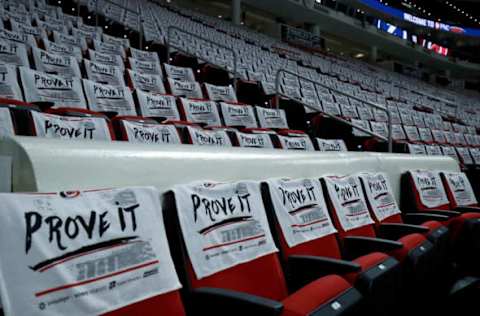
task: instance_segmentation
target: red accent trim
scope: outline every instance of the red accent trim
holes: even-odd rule
[[[39,113],[48,117],[56,116],[57,117],[63,118],[71,122],[83,121],[90,118],[94,118],[95,117],[77,116],[63,115],[54,113],[40,112]],[[107,118],[100,117],[98,118],[103,119],[107,120],[105,119]],[[96,116],[95,118],[97,118]]]
[[[176,97],[176,101],[177,109],[179,110],[179,114],[181,119],[181,121],[186,121],[186,115],[185,106],[183,102],[182,103],[182,98],[178,97]]]
[[[141,116],[117,116],[111,120],[113,121],[111,122],[118,121],[123,121],[121,120],[129,121],[133,121],[142,123],[155,124],[161,124],[156,121],[152,119]]]
[[[46,193],[40,192],[16,192],[16,194],[21,194],[38,195],[57,195],[57,193],[55,192],[47,192],[49,193],[45,192]]]
[[[183,120],[167,120],[163,122],[163,124],[170,125],[180,126],[184,126],[201,127],[197,124],[189,121]]]
[[[197,102],[216,102],[211,100],[210,99],[200,98],[191,98],[183,97],[183,99],[184,99]]]
[[[110,120],[106,119],[109,132],[110,132],[111,140],[114,141],[116,140],[116,137],[114,129],[112,124]]]
[[[252,240],[260,238],[265,237],[265,234],[261,234],[263,235],[260,235],[243,239],[226,243],[214,245],[207,247],[206,247],[201,250],[205,251],[216,248],[230,245],[238,243]]]
[[[12,99],[6,98],[0,98],[0,104],[11,105],[26,106],[30,106],[34,107],[34,105],[30,103],[19,100]]]
[[[133,85],[133,81],[131,75],[130,76],[131,70],[133,73],[133,70],[129,69],[125,69],[125,71],[127,75],[127,86],[133,91],[135,90]]]
[[[94,116],[101,117],[107,119],[107,118],[104,114],[86,109],[67,107],[61,107],[59,108],[54,108],[56,109],[50,108],[46,110],[45,109],[45,113],[61,115],[63,115],[66,113],[76,114],[74,113],[88,114]]]
[[[258,85],[259,83],[259,81],[253,80],[248,80],[242,79],[238,81],[243,84],[247,84]]]
[[[313,225],[318,223],[327,221],[328,220],[326,217],[325,219],[321,219],[310,223],[304,224],[294,224],[290,226],[292,227],[304,227]]]
[[[102,188],[100,189],[96,189],[84,190],[81,192],[96,192],[103,191],[112,190],[115,188]]]
[[[220,102],[232,105],[247,106],[252,106],[249,104],[241,102],[225,101],[218,101]]]
[[[28,117],[30,121],[30,122],[29,126],[30,124],[31,133],[32,135],[30,136],[37,136],[37,133],[35,123],[33,117],[31,109],[29,112],[28,110]]]
[[[277,135],[277,132],[271,129],[267,128],[247,128],[240,130],[245,133],[256,134],[264,134],[273,135]]]
[[[203,129],[208,130],[222,130],[227,132],[230,131],[234,132],[238,131],[235,127],[229,126],[217,125],[219,126],[207,126]]]
[[[383,208],[396,204],[394,202],[384,205],[379,206],[379,208]]]
[[[36,293],[35,294],[36,297],[40,297],[51,293],[75,287],[84,285],[98,281],[118,275],[136,270],[152,265],[160,263],[158,259],[153,261],[149,262],[136,266],[126,269],[119,271],[106,275],[96,278],[75,283],[68,284],[54,288],[49,289]]]
[[[281,129],[279,129],[278,132],[278,134],[286,136],[303,136],[307,134],[303,131],[299,130]]]

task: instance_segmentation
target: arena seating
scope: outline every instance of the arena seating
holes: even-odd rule
[[[265,110],[256,109],[260,106],[275,106],[272,100],[276,72],[283,68],[295,74],[285,73],[281,76],[281,95],[306,105],[303,125],[311,140],[304,139],[306,145],[300,144],[299,139],[287,139],[288,135],[277,135],[274,143],[283,143],[282,148],[317,148],[315,138],[342,139],[350,150],[363,150],[386,151],[385,143],[354,129],[349,131],[341,123],[319,120],[323,112],[341,117],[378,135],[388,136],[385,112],[370,108],[359,99],[385,105],[391,111],[396,151],[415,154],[446,155],[457,159],[466,168],[475,164],[479,139],[476,133],[473,99],[440,91],[440,102],[426,95],[439,95],[437,91],[423,95],[419,89],[412,89],[414,83],[403,78],[353,61],[327,56],[311,55],[256,33],[235,27],[188,10],[139,1],[130,6],[142,13],[145,42],[152,47],[162,47],[169,36],[175,47],[179,46],[199,58],[192,63],[182,52],[172,49],[171,61],[180,65],[170,64],[163,51],[146,51],[134,41],[107,34],[108,30],[84,24],[86,16],[70,16],[57,9],[41,13],[40,18],[28,16],[45,6],[40,5],[29,10],[28,6],[20,7],[21,14],[5,24],[12,29],[1,30],[6,46],[14,40],[19,47],[5,64],[25,67],[20,69],[21,86],[24,96],[19,93],[14,73],[8,72],[10,79],[4,79],[12,92],[2,93],[2,97],[27,102],[53,102],[54,106],[80,107],[113,115],[137,115],[152,116],[144,110],[145,93],[155,94],[155,98],[172,99],[164,94],[170,91],[175,97],[181,112],[186,102],[179,97],[207,99],[214,102],[253,103],[261,127],[280,128],[278,124],[270,125],[264,118]],[[233,47],[238,55],[239,92],[231,85],[212,84],[212,76],[205,75],[206,67],[212,67],[200,59],[204,57],[230,70],[234,67],[231,52],[206,41],[213,39],[224,46]],[[107,2],[102,13],[104,20],[120,24],[125,23],[130,12],[118,6]],[[263,97],[243,93],[241,88],[256,82]],[[288,107],[282,128],[297,126]],[[462,105],[466,109],[452,113],[444,100]],[[171,25],[202,36],[198,37],[185,33],[168,30]],[[68,99],[55,95],[60,86],[71,95]],[[234,122],[220,122],[214,124],[238,128]],[[130,97],[130,92],[117,86],[135,88],[134,98]],[[191,117],[159,116],[168,119],[187,120]],[[72,82],[63,82],[54,75],[68,76]],[[127,23],[134,31],[139,29],[133,20]],[[67,20],[66,25],[54,26],[59,20]],[[95,6],[79,2],[91,11]],[[435,88],[421,86],[429,93]],[[312,129],[304,122],[310,117]],[[102,104],[106,99],[110,104],[107,109]],[[42,77],[32,83],[33,76]],[[121,12],[126,12],[123,19]]]
[[[179,245],[177,256],[185,258],[182,266],[194,310],[200,314],[210,311],[212,302],[217,306],[214,315],[242,315],[246,313],[293,315],[308,315],[312,313],[332,313],[336,315],[358,314],[358,303],[361,299],[360,294],[345,280],[338,276],[328,273],[322,277],[300,281],[303,285],[295,289],[293,293],[289,293],[283,272],[269,228],[261,196],[259,183],[251,182],[238,182],[236,183],[199,183],[175,187],[172,194],[167,194],[164,201],[166,213],[173,217],[169,222],[171,227],[179,227],[175,244]],[[215,263],[209,259],[219,256],[229,245],[243,242],[244,249],[261,248],[246,251],[234,261],[219,261]],[[217,219],[207,203],[214,203],[220,196],[229,199],[230,213],[237,209],[238,214],[219,213]],[[242,224],[236,228],[223,230],[222,235],[230,233],[237,234],[218,240],[215,231],[229,225],[235,226],[235,221]],[[198,244],[198,237],[194,236],[200,226],[205,245]],[[195,208],[195,217],[186,215],[192,208]],[[341,308],[332,307],[333,302],[341,302]],[[234,251],[238,247],[232,246],[230,251]]]
[[[13,166],[14,191],[49,191],[68,186],[73,171],[78,188],[152,184],[163,192],[177,185],[187,187],[184,183],[192,180],[212,178],[218,181],[227,181],[231,179],[249,179],[260,181],[276,177],[291,177],[303,174],[320,177],[333,172],[346,174],[362,170],[373,173],[384,172],[391,181],[395,200],[405,192],[400,192],[400,178],[404,168],[412,166],[419,168],[430,166],[448,172],[455,172],[459,170],[454,162],[446,158],[406,157],[402,155],[387,156],[380,154],[359,153],[355,154],[324,154],[322,159],[317,153],[296,151],[277,155],[258,155],[259,149],[246,149],[239,152],[233,148],[194,147],[181,145],[172,145],[162,150],[155,149],[155,146],[123,142],[110,142],[44,140],[27,137],[18,137],[2,144],[0,148],[2,154],[13,153],[16,161],[22,162]],[[369,313],[381,312],[383,307],[383,314],[394,315],[395,311],[379,302],[392,302],[400,306],[397,311],[417,309],[413,300],[398,300],[407,292],[402,285],[392,299],[392,279],[379,277],[378,286],[388,282],[387,290],[374,291],[382,287],[361,287],[362,283],[378,274],[382,275],[388,271],[387,263],[394,259],[387,256],[373,253],[367,256],[370,260],[354,260],[360,251],[359,247],[352,247],[338,257],[339,250],[350,246],[338,242],[335,233],[317,240],[326,246],[314,247],[296,246],[285,252],[287,246],[281,242],[277,244],[281,256],[276,258],[283,262],[286,254],[305,256],[326,256],[333,262],[344,256],[355,261],[345,262],[340,270],[333,269],[336,265],[318,265],[322,269],[306,268],[295,269],[300,279],[291,278],[290,264],[286,275],[290,293],[305,284],[319,278],[318,285],[329,280],[350,289],[353,283],[364,296],[367,304],[372,297],[382,298],[366,305]],[[462,297],[475,290],[476,280],[462,278],[452,284],[449,275],[434,276],[446,290],[434,298],[444,297],[442,304],[426,304],[428,289],[421,297],[424,306],[429,308],[446,306],[447,302],[456,303],[447,293],[463,293]],[[180,279],[185,289],[182,295],[187,312],[198,302],[189,295],[190,283],[184,279],[182,257],[178,253],[181,249],[176,241],[180,232],[176,225],[167,224],[167,233]],[[201,302],[210,302],[221,293],[217,291],[203,290],[198,293]],[[172,199],[166,196],[163,207],[167,223],[171,223],[173,211],[172,204],[166,203]],[[223,277],[215,278],[215,286],[230,289],[237,283],[223,283]],[[275,242],[283,236],[277,228],[272,224],[270,228]],[[339,274],[351,282],[343,283],[338,278],[322,277],[330,274]],[[266,200],[265,206],[269,219],[274,213]],[[262,205],[262,198],[258,192],[255,198],[255,205]],[[407,246],[395,241],[383,242],[396,247]],[[343,231],[338,221],[332,220],[336,231]],[[117,165],[126,167],[120,172],[112,174]],[[357,263],[363,267],[361,273],[348,270],[358,267]],[[283,301],[285,307],[289,304],[294,304],[293,298]],[[436,265],[431,265],[429,273],[437,273]],[[73,157],[70,152],[83,152],[82,156]],[[283,168],[296,161],[296,168]],[[381,261],[368,268],[374,258]],[[236,276],[244,275],[236,269],[232,268]],[[185,158],[181,161],[176,158],[181,152]],[[246,289],[241,289],[251,294],[260,294]],[[266,162],[271,166],[268,170],[264,168]],[[326,302],[325,297],[315,302]],[[181,198],[182,203],[192,200]],[[268,299],[270,294],[261,294]],[[225,304],[234,304],[229,299]],[[113,157],[124,157],[120,161]],[[137,120],[128,117],[123,120]],[[329,213],[334,210],[325,208]],[[206,158],[210,164],[204,164]],[[260,182],[256,182],[258,186],[260,192]],[[383,267],[373,268],[379,264]],[[199,281],[208,280],[210,276]],[[50,148],[44,147],[47,142]],[[390,235],[393,240],[399,239]],[[66,147],[70,150],[60,150]]]
[[[474,268],[478,263],[478,244],[480,219],[480,212],[474,207],[463,207],[451,208],[449,198],[446,192],[445,186],[447,186],[452,201],[452,205],[455,205],[455,195],[462,194],[463,198],[470,201],[471,205],[475,205],[475,198],[471,186],[462,173],[443,173],[427,170],[411,170],[403,175],[402,182],[405,191],[402,197],[402,208],[417,211],[443,215],[448,218],[444,223],[450,227],[451,233],[451,246],[458,259],[458,263],[469,273],[476,273]],[[442,174],[444,179],[447,177],[454,181],[457,186],[461,187],[461,193],[452,191],[452,184],[446,179],[444,184],[442,181]],[[462,178],[462,182],[457,180]]]
[[[432,270],[434,250],[432,244],[422,235],[417,232],[412,232],[395,237],[391,236],[387,239],[380,239],[374,229],[374,222],[369,213],[366,200],[362,190],[362,186],[359,178],[354,176],[326,176],[322,180],[326,193],[328,206],[332,211],[332,218],[339,233],[339,238],[350,252],[356,253],[367,250],[385,253],[397,259],[402,265],[402,280],[406,293],[404,301],[406,305],[414,299],[413,306],[418,306],[420,301],[426,301],[425,297],[420,300],[420,295],[428,290],[431,285],[427,284],[431,278],[429,275]],[[398,302],[402,294],[396,293]]]
[[[442,282],[438,282],[438,277],[449,273],[448,263],[450,257],[449,229],[438,220],[447,221],[448,217],[439,215],[427,214],[431,218],[420,216],[426,214],[406,213],[402,214],[393,194],[388,176],[383,173],[360,173],[359,176],[371,216],[375,223],[377,235],[387,239],[411,241],[408,244],[422,243],[422,239],[419,238],[418,234],[424,235],[430,243],[424,243],[415,248],[424,254],[422,255],[412,253],[410,258],[404,263],[405,279],[409,287],[409,298],[414,300],[425,296],[425,293],[435,293],[442,288]],[[431,300],[435,295],[429,295]],[[408,220],[409,224],[403,222]],[[423,259],[423,263],[418,258]]]
[[[283,180],[279,179],[270,179],[264,185],[263,192],[264,202],[270,216],[271,227],[275,234],[284,260],[294,275],[301,275],[301,280],[310,280],[329,272],[342,275],[365,296],[367,305],[378,315],[387,315],[392,313],[392,307],[396,306],[400,292],[401,271],[399,262],[393,258],[381,252],[381,240],[372,241],[378,247],[375,251],[375,246],[353,249],[349,247],[342,250],[337,240],[337,230],[331,219],[325,202],[321,185],[318,179]],[[382,273],[374,273],[381,266]],[[342,260],[342,252],[347,260]],[[311,215],[311,219],[306,218]]]
[[[89,1],[0,0],[0,159],[1,189],[14,192],[38,192],[42,194],[0,194],[0,208],[24,220],[16,197],[34,198],[33,206],[50,213],[53,196],[62,202],[121,187],[84,201],[82,217],[91,207],[123,213],[121,202],[133,202],[132,192],[151,190],[155,201],[149,209],[153,224],[161,225],[155,239],[171,252],[173,263],[166,272],[181,283],[151,297],[136,297],[133,302],[122,296],[106,300],[98,289],[89,293],[98,303],[93,311],[111,315],[205,315],[385,315],[458,312],[474,307],[480,291],[480,214],[477,201],[480,191],[480,112],[477,95],[442,88],[343,56],[300,50],[260,33],[162,1],[135,0]],[[7,280],[9,287],[0,287],[6,315],[19,315],[16,291],[30,291],[5,271],[16,266],[0,252],[0,284]],[[218,226],[226,243],[216,248],[239,253],[221,259],[197,253],[199,241]],[[221,220],[201,233],[188,216],[193,211]],[[248,205],[249,213],[234,231],[222,230],[237,220],[234,215]],[[62,213],[44,221],[53,227],[48,245],[57,237]],[[6,252],[17,246],[17,240],[4,234],[0,240],[0,249]],[[394,154],[386,154],[390,115]],[[288,228],[317,227],[322,233],[302,230],[292,238]],[[256,241],[228,248],[231,242],[247,235]],[[131,281],[104,283],[109,290],[128,286]],[[163,274],[163,270],[142,270],[142,279]],[[35,312],[65,299],[38,302]],[[118,202],[106,207],[99,199]],[[84,242],[72,245],[81,249],[91,244]],[[210,210],[206,202],[220,199]],[[162,213],[165,219],[165,234],[162,220],[154,221]],[[80,278],[64,271],[70,281]],[[88,314],[92,304],[77,313]],[[289,198],[290,207],[278,202]],[[220,211],[220,204],[233,214]],[[125,216],[118,223],[125,229]],[[52,257],[40,251],[38,257]],[[74,233],[65,227],[67,237]]]

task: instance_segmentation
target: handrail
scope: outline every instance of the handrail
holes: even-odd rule
[[[187,54],[198,58],[216,66],[217,67],[229,73],[233,74],[233,84],[236,89],[237,85],[237,77],[238,75],[237,70],[237,66],[238,56],[234,49],[231,48],[208,39],[188,31],[186,31],[176,26],[170,25],[167,30],[167,40],[166,44],[167,52],[167,62],[170,63],[170,55],[171,47]],[[228,66],[225,67],[217,64],[217,63],[202,56],[197,56],[192,52],[191,52],[186,49],[172,43],[171,39],[171,35],[173,31],[177,31],[188,35],[224,49],[231,52],[233,56],[233,71],[227,68]]]
[[[328,86],[324,84],[290,71],[283,69],[279,69],[276,74],[276,79],[275,83],[276,91],[276,105],[278,109],[279,103],[279,97],[282,96],[295,101],[313,110],[318,111],[319,109],[313,106],[302,101],[300,101],[282,93],[280,89],[280,78],[282,73],[289,74],[301,79],[323,87],[340,94],[356,100],[376,109],[386,112],[387,116],[388,124],[388,131],[387,138],[371,131],[355,125],[348,121],[340,118],[334,115],[325,112],[321,112],[331,118],[335,120],[350,126],[363,132],[388,142],[388,152],[392,153],[393,149],[392,126],[392,119],[390,111],[387,108],[367,100],[366,101],[355,96],[336,89]]]
[[[128,12],[133,13],[137,15],[139,38],[139,49],[142,49],[143,43],[143,30],[140,6],[138,7],[138,11],[128,8],[128,6],[124,6],[110,0],[101,0],[102,1],[115,5]],[[97,0],[96,0],[95,5],[95,26],[98,27],[99,21],[99,6],[100,0]]]

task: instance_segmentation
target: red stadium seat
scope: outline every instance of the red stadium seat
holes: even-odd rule
[[[1,195],[3,219],[12,223],[11,228],[18,237],[49,229],[39,221],[35,230],[31,231],[28,225],[22,225],[23,218],[34,216],[38,219],[47,218],[54,218],[59,226],[72,220],[89,221],[90,227],[74,224],[76,230],[74,238],[51,237],[58,241],[57,245],[45,234],[45,239],[36,234],[35,241],[28,244],[25,251],[11,253],[15,260],[2,260],[2,284],[9,284],[8,288],[2,288],[2,298],[7,314],[33,314],[30,312],[45,309],[44,299],[50,299],[59,291],[74,293],[86,293],[54,306],[48,304],[48,313],[64,314],[66,310],[79,315],[99,314],[111,316],[162,315],[185,316],[183,301],[180,295],[181,284],[176,272],[165,230],[160,201],[160,192],[152,187],[126,187],[111,189],[99,189],[83,191],[68,191],[45,193],[5,193]],[[10,284],[16,284],[18,276],[11,273],[25,269],[34,271],[39,279],[31,282],[35,286],[22,281],[14,290]],[[104,234],[93,233],[93,227],[97,213],[93,210],[101,208],[108,224],[104,226]],[[125,209],[139,211],[132,218],[132,223],[119,216],[112,215]],[[21,298],[30,294],[37,302],[30,300],[27,305]],[[36,267],[24,265],[25,260],[32,261],[32,252]],[[6,238],[2,237],[2,251],[10,243]],[[13,222],[26,227],[18,230],[13,227]],[[22,205],[33,204],[38,205],[27,210]],[[44,252],[40,248],[45,249],[45,244],[49,249]],[[49,205],[47,209],[39,205]],[[52,277],[44,278],[45,273]]]
[[[364,295],[368,303],[368,307],[377,315],[389,315],[395,308],[396,297],[400,288],[400,267],[398,261],[381,252],[374,252],[370,249],[365,251],[360,250],[353,255],[348,254],[349,249],[343,249],[337,240],[338,234],[330,218],[323,194],[320,181],[316,179],[301,179],[297,180],[271,179],[264,183],[262,189],[263,197],[274,235],[277,239],[283,259],[293,273],[302,275],[304,279],[312,279],[324,274],[333,273],[342,275]]]
[[[333,221],[338,231],[339,238],[348,249],[354,253],[355,250],[366,249],[384,252],[396,258],[402,264],[403,280],[405,288],[402,296],[405,300],[405,304],[417,305],[420,301],[420,297],[414,294],[422,293],[431,286],[428,274],[431,268],[434,251],[432,243],[425,238],[421,233],[413,232],[398,236],[389,236],[391,239],[378,239],[383,235],[377,235],[374,222],[370,214],[360,180],[354,176],[326,176],[322,178],[327,196],[327,202],[332,214]],[[387,247],[378,247],[382,244]]]
[[[410,170],[402,176],[402,201],[401,205],[402,209],[406,209],[423,213],[430,213],[443,215],[449,218],[445,223],[449,226],[451,233],[451,242],[453,249],[464,265],[469,266],[474,262],[478,262],[479,245],[478,241],[480,237],[480,212],[476,209],[463,208],[452,209],[444,186],[439,172],[426,170]]]
[[[152,316],[157,315],[161,311],[162,314],[174,316],[184,316],[185,312],[180,295],[179,291],[175,291],[166,294],[157,296],[153,298],[147,299],[141,302],[129,305],[114,311],[103,314],[102,316],[135,316],[139,315]]]
[[[429,220],[421,221],[426,218],[420,217],[415,217],[416,214],[405,214],[406,219],[412,219],[415,224],[420,221],[421,226],[405,224],[400,210],[394,196],[387,175],[383,173],[360,173],[359,177],[361,181],[367,201],[371,215],[375,222],[380,235],[393,236],[401,236],[409,233],[420,233],[426,236],[432,243],[436,244],[448,237],[448,228],[443,225],[439,220],[445,221],[449,217],[439,215],[435,216],[432,214],[431,218],[436,220]]]
[[[197,183],[189,185],[177,186],[173,191],[164,196],[164,204],[170,236],[177,236],[177,246],[173,255],[187,281],[187,290],[193,302],[193,308],[197,314],[226,315],[244,315],[248,314],[294,316],[318,314],[339,315],[347,315],[356,307],[360,299],[360,294],[343,278],[330,274],[312,281],[303,282],[302,287],[291,292],[288,291],[285,277],[268,225],[260,191],[260,184],[252,182],[224,183]],[[228,200],[230,212],[214,214],[207,210],[222,198]],[[213,225],[205,220],[214,216],[219,222]],[[198,237],[192,234],[192,229],[200,229]],[[244,247],[246,251],[235,255],[235,252]],[[217,240],[216,234],[225,236]],[[227,235],[234,231],[238,231],[233,235]],[[191,224],[198,226],[193,228]]]
[[[422,234],[431,242],[432,246],[428,250],[429,244],[422,245],[424,252],[429,251],[430,255],[430,261],[425,263],[424,271],[419,271],[414,275],[417,280],[409,280],[412,286],[416,289],[415,293],[419,294],[419,285],[429,282],[429,292],[440,290],[450,283],[445,280],[439,281],[438,276],[447,274],[449,271],[450,250],[449,243],[449,229],[437,220],[447,221],[448,217],[437,215],[431,215],[430,221],[416,214],[403,214],[407,220],[412,220],[409,224],[405,224],[400,210],[393,194],[388,177],[385,173],[369,173],[366,172],[358,174],[362,185],[371,215],[375,222],[377,235],[384,238],[401,241],[410,242],[416,239],[415,235]],[[415,269],[415,264],[411,262],[406,268],[411,270]],[[412,223],[417,223],[421,225],[412,225]]]

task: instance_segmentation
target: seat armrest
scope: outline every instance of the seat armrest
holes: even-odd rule
[[[473,291],[472,293],[478,292],[478,288],[480,287],[480,278],[477,277],[467,276],[457,280],[456,281],[450,288],[449,293],[449,297],[455,297],[464,296],[469,293],[467,292]]]
[[[342,274],[346,273],[357,272],[361,270],[361,266],[356,263],[344,260],[325,257],[317,256],[306,256],[294,255],[288,257],[288,262],[291,266],[293,271],[317,271],[323,274],[323,276],[331,274]]]
[[[355,263],[348,261],[326,257],[316,256],[293,255],[288,257],[288,283],[290,291],[295,291],[301,288],[307,284],[320,278],[328,275],[337,274],[343,274],[361,271],[361,266]]]
[[[429,221],[435,221],[444,222],[449,220],[450,218],[449,216],[443,215],[434,214],[421,212],[422,213],[408,213],[404,214],[403,218],[405,222],[409,224],[422,225],[424,222]]]
[[[423,234],[428,232],[429,230],[427,227],[416,225],[400,223],[384,223],[379,225],[378,229],[378,233],[379,237],[391,240],[397,240],[407,235],[416,233]]]
[[[462,213],[480,213],[480,208],[478,207],[461,206],[454,208],[454,211]]]
[[[236,314],[277,316],[281,314],[283,310],[283,304],[277,301],[243,292],[220,288],[204,287],[192,290],[191,293],[195,308],[195,314],[202,315],[221,315]]]
[[[343,243],[345,248],[346,254],[349,259],[354,258],[374,252],[387,252],[399,249],[403,247],[403,245],[401,242],[378,238],[367,237],[357,236],[348,236],[343,238]]]
[[[425,213],[430,214],[440,215],[447,216],[450,218],[452,218],[457,217],[461,215],[461,213],[453,210],[427,210],[429,211],[425,211]],[[420,213],[424,213],[423,210],[422,212],[418,212]]]

